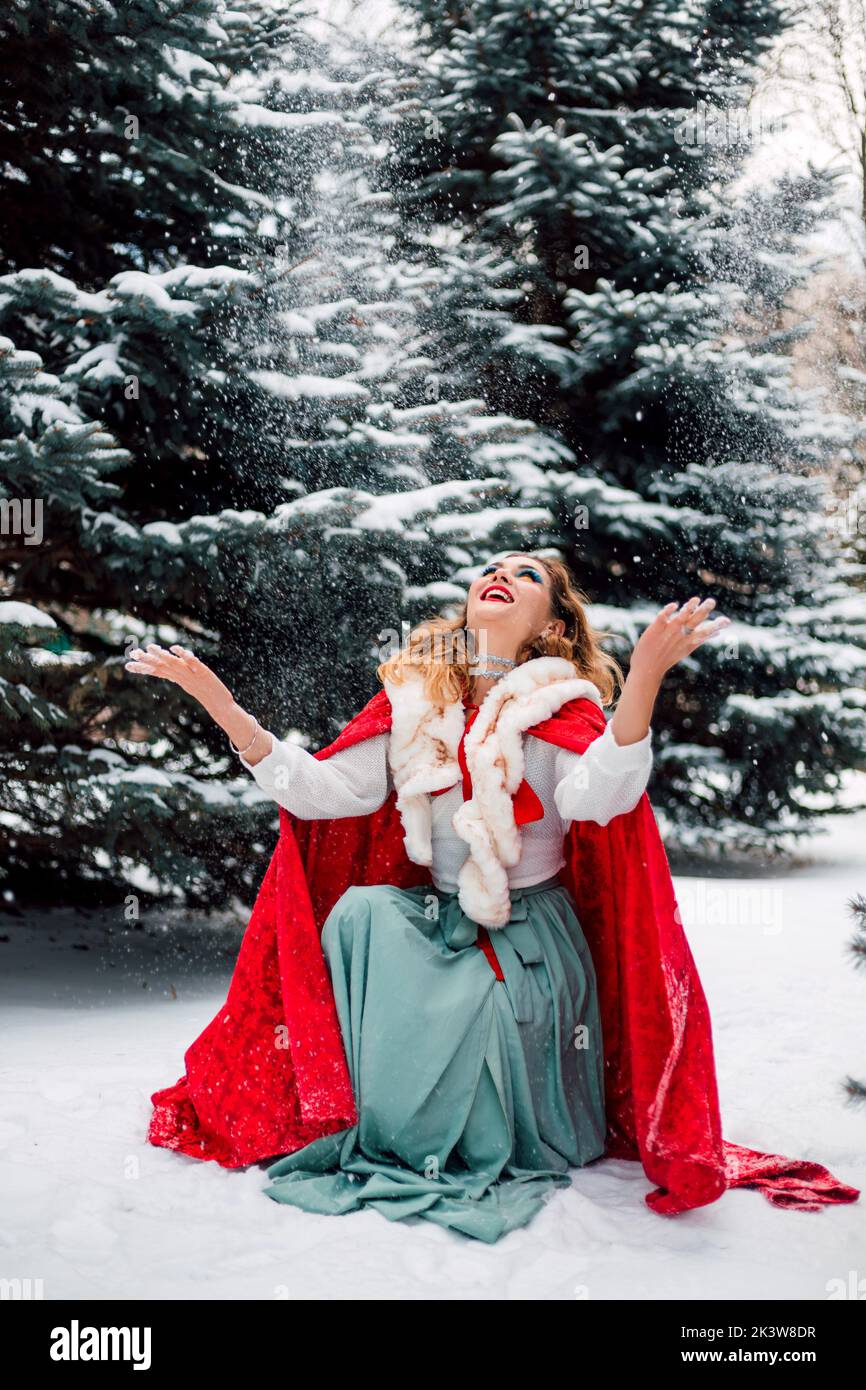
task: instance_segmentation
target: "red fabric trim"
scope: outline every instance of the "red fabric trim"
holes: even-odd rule
[[[572,893],[596,970],[604,1040],[608,1156],[640,1160],[653,1188],[644,1198],[653,1211],[670,1215],[715,1201],[729,1186],[756,1186],[775,1205],[806,1211],[859,1198],[858,1190],[839,1181],[820,1164],[745,1148],[722,1138],[709,1011],[680,918],[665,852],[646,793],[635,809],[603,827],[590,822],[572,823],[566,836],[563,880]],[[243,1166],[296,1150],[322,1134],[336,1132],[354,1122],[356,1111],[319,932],[332,907],[350,885],[388,883],[406,887],[429,882],[429,872],[407,860],[393,793],[380,810],[366,817],[302,822],[280,809],[280,837],[257,898],[224,1006],[186,1053],[186,1074],[175,1085],[154,1094],[149,1142],[230,1167]],[[598,706],[581,698],[528,732],[558,746],[582,752],[606,725]],[[319,757],[390,729],[390,705],[382,689]]]
[[[544,811],[543,803],[524,777],[512,799],[515,821],[518,826],[543,819]],[[464,802],[470,800],[472,795],[472,783],[465,752],[465,738],[477,715],[480,706],[464,702],[466,708],[471,712],[466,719],[463,733],[458,748],[458,763],[462,776],[462,792]],[[440,788],[431,794],[435,796],[441,795],[453,788]]]
[[[544,819],[544,806],[540,799],[527,781],[523,779],[512,799],[515,821],[518,826]]]
[[[504,975],[487,929],[479,924],[476,944],[484,953],[493,970],[496,977],[499,981],[504,981]]]
[[[472,726],[479,712],[479,706],[466,706],[470,711],[466,717],[463,732],[458,747],[458,762],[462,775],[462,788],[464,803],[472,798],[472,783],[465,752],[465,741],[467,733]]]

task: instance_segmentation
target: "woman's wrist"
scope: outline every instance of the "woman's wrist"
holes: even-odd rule
[[[256,718],[238,704],[224,687],[206,707],[207,711],[218,725],[226,734],[234,748],[252,765],[264,758],[271,749],[272,741],[268,732],[260,727]]]
[[[208,684],[209,688],[198,697],[202,707],[227,736],[234,748],[252,766],[259,762],[271,751],[273,744],[272,736],[258,724],[256,718],[237,703],[228,687],[210,672],[213,679]]]
[[[243,741],[229,733],[230,740],[236,753],[250,766],[255,766],[271,753],[273,746],[273,736],[260,726],[257,719],[238,707],[241,718],[246,721],[246,732],[241,737]]]
[[[661,667],[657,664],[644,660],[637,659],[633,656],[630,665],[624,688],[631,682],[633,686],[639,686],[655,699],[660,689],[666,674],[666,669]]]
[[[664,673],[657,673],[646,667],[633,665],[630,669],[611,722],[612,733],[617,744],[623,746],[638,742],[646,737],[650,727],[655,703]]]

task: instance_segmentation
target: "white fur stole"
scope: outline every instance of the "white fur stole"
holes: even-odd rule
[[[537,657],[518,666],[491,686],[465,739],[465,755],[472,782],[472,798],[457,809],[451,822],[455,831],[469,846],[469,854],[457,877],[460,906],[470,919],[493,929],[508,924],[511,913],[508,870],[519,862],[522,846],[520,829],[515,822],[512,798],[524,778],[524,734],[528,729],[554,715],[565,702],[587,697],[601,707],[601,697],[594,683],[577,676],[571,663],[559,657]],[[465,710],[460,700],[444,705],[434,704],[425,693],[421,674],[409,668],[408,678],[400,684],[384,683],[392,708],[389,758],[408,857],[417,864],[432,865],[432,792],[453,786],[461,777],[457,754],[465,723]]]

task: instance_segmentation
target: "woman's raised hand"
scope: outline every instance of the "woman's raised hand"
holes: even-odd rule
[[[179,645],[173,645],[169,650],[151,642],[145,650],[137,648],[132,651],[126,665],[127,670],[171,681],[179,686],[207,708],[221,697],[232,698],[228,689],[215,673],[190,650]]]
[[[622,745],[640,741],[648,733],[655,703],[665,672],[729,623],[730,619],[723,616],[710,621],[708,616],[715,606],[715,599],[700,600],[695,596],[680,606],[675,602],[666,605],[641,635],[633,651],[624,687],[611,722],[615,741]]]
[[[213,671],[187,648],[174,644],[168,651],[157,644],[149,644],[146,649],[133,649],[125,665],[127,670],[173,682],[198,701],[228,736],[233,746],[237,745],[250,765],[257,764],[270,750],[274,741],[269,732],[260,728],[256,719],[237,704],[228,688]]]
[[[213,671],[187,648],[174,644],[168,651],[157,644],[149,644],[146,649],[133,649],[125,665],[127,670],[174,682],[195,699],[224,731],[234,746],[243,751],[246,761],[254,766],[271,750],[273,739],[269,732],[260,728],[256,719],[237,704],[228,688]]]
[[[716,602],[712,597],[702,601],[697,597],[692,597],[680,606],[675,602],[667,604],[640,636],[632,654],[630,668],[660,680],[669,669],[730,623],[729,617],[719,617],[709,620]]]

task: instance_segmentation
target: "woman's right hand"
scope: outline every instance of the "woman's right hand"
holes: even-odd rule
[[[156,644],[149,644],[146,649],[134,648],[125,664],[127,670],[174,682],[194,698],[224,731],[235,746],[243,751],[246,761],[252,766],[268,754],[273,746],[272,736],[260,727],[254,717],[237,705],[229,689],[212,670],[188,649],[176,644],[167,650]]]
[[[167,650],[156,644],[150,643],[145,650],[137,648],[132,651],[126,665],[127,670],[168,680],[178,685],[206,708],[222,700],[228,703],[232,701],[231,693],[218,676],[188,649],[176,644]]]

